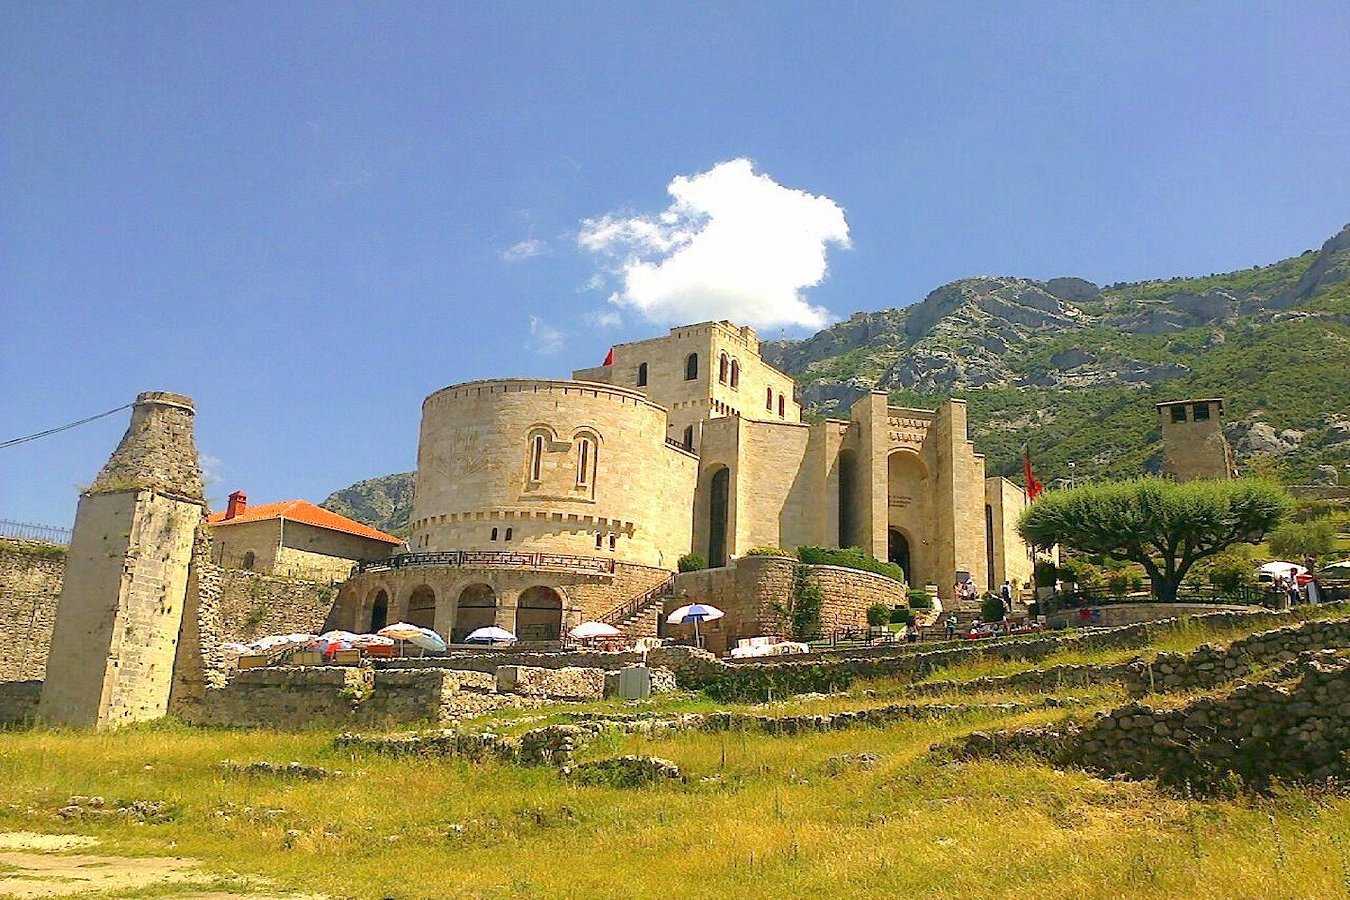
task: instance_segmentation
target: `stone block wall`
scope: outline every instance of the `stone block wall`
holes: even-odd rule
[[[219,569],[221,640],[245,642],[266,635],[296,632],[319,633],[324,629],[338,595],[338,587],[326,581],[316,581],[267,575],[235,569]]]
[[[65,570],[66,548],[39,542],[0,539],[0,682],[42,678],[45,672],[58,599]]]
[[[785,635],[787,630],[775,607],[788,601],[792,594],[798,565],[795,559],[783,557],[751,556],[732,561],[727,567],[678,574],[675,583],[675,596],[668,603],[667,612],[684,603],[697,602],[713,605],[725,613],[724,618],[699,626],[705,647],[714,653],[725,654],[739,639],[767,635]],[[820,587],[824,600],[821,613],[821,625],[824,630],[866,626],[866,608],[875,603],[893,606],[907,604],[905,585],[873,573],[833,566],[814,565],[803,567]],[[679,637],[692,637],[692,626],[676,626],[671,633]]]
[[[585,668],[572,666],[556,668],[541,668],[511,665],[499,667],[496,674],[496,686],[498,691],[532,697],[562,700],[598,700],[605,696],[605,670],[597,668]]]

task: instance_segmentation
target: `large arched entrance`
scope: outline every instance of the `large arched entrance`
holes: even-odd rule
[[[421,585],[413,590],[409,597],[407,610],[406,621],[411,624],[434,630],[436,599],[434,592],[429,586]]]
[[[862,546],[862,539],[858,533],[855,494],[857,482],[857,456],[853,450],[844,450],[838,456],[838,541],[840,547]]]
[[[909,542],[905,535],[898,528],[888,528],[888,561],[901,567],[905,574],[907,583],[913,585],[915,583],[911,575],[911,555]]]
[[[562,617],[562,599],[558,592],[546,586],[535,585],[522,592],[517,602],[515,635],[522,641],[556,641],[561,639]]]
[[[389,594],[381,587],[370,601],[370,618],[367,631],[373,633],[383,628],[388,624]]]
[[[713,568],[725,566],[727,562],[727,542],[729,495],[729,469],[724,466],[715,471],[710,481],[709,492],[708,565]]]
[[[477,628],[495,625],[496,607],[496,595],[491,586],[482,582],[466,586],[459,595],[455,620],[451,633],[451,642],[462,642],[465,636]]]

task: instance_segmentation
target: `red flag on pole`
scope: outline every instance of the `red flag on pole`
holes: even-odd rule
[[[1034,501],[1043,490],[1043,486],[1035,477],[1033,471],[1029,453],[1029,447],[1024,446],[1024,468],[1026,484],[1026,491],[1028,499]]]
[[[605,366],[609,366],[613,365],[614,357],[614,351],[612,346],[608,352],[606,356],[602,365]]]

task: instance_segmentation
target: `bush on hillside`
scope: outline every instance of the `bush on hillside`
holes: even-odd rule
[[[782,548],[765,546],[751,548],[743,555],[748,556],[763,556],[786,557],[790,558],[794,555]]]
[[[915,621],[915,615],[913,609],[902,606],[895,606],[890,609],[890,622],[893,624],[908,624]]]
[[[814,565],[829,565],[871,572],[903,583],[907,577],[899,565],[879,560],[859,547],[841,548],[809,546],[798,547],[797,557],[802,563]]]
[[[1330,516],[1307,522],[1289,522],[1275,529],[1269,536],[1268,543],[1271,553],[1278,558],[1298,562],[1307,557],[1315,558],[1330,554],[1335,547],[1336,541],[1336,528]]]
[[[917,589],[912,589],[907,592],[908,605],[911,609],[930,610],[933,606],[932,596],[926,591]]]

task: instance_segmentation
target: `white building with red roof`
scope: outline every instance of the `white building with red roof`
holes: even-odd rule
[[[226,510],[209,515],[208,522],[213,533],[213,559],[221,566],[270,574],[319,580],[342,581],[349,575],[354,561],[386,558],[404,543],[403,539],[380,531],[304,500],[292,500],[249,506],[245,492],[237,491],[229,495]]]

